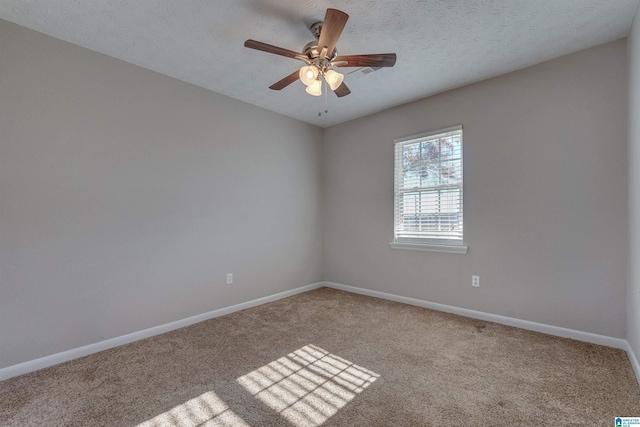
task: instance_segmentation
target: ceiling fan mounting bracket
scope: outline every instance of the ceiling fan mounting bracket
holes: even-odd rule
[[[310,30],[312,34],[316,40],[319,40],[323,24],[323,22],[315,22],[310,26]]]

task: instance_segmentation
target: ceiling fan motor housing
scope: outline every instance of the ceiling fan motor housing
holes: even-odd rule
[[[306,44],[302,50],[302,53],[311,59],[315,59],[320,57],[320,53],[321,53],[318,49],[318,40],[316,40]],[[329,61],[333,61],[337,55],[337,48],[334,48],[333,52],[329,55],[325,58]]]
[[[320,56],[321,52],[318,48],[318,43],[323,26],[323,22],[319,21],[320,22],[316,22],[310,26],[310,31],[316,40],[309,43],[304,46],[302,52],[310,58],[308,59],[315,59]],[[327,60],[332,61],[337,55],[337,50],[338,49],[334,48],[333,52],[325,56]]]

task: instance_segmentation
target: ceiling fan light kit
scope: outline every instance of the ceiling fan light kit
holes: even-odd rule
[[[320,70],[313,65],[302,66],[299,75],[301,82],[307,86],[306,91],[310,94],[316,96],[321,95],[321,83],[320,76],[322,76],[331,89],[334,91],[343,83],[344,75],[339,73],[332,69]]]
[[[318,79],[307,86],[306,91],[308,93],[314,96],[320,96],[322,93],[321,88],[322,84],[320,80]]]
[[[302,83],[308,86],[316,81],[319,73],[316,67],[310,65],[306,65],[301,68],[299,74],[300,79]]]
[[[316,22],[309,28],[316,40],[306,44],[301,53],[278,47],[254,40],[248,40],[244,43],[245,47],[283,56],[302,61],[306,64],[300,70],[296,71],[272,85],[269,89],[280,90],[288,86],[298,79],[307,86],[305,91],[314,96],[320,96],[322,92],[322,78],[326,82],[333,92],[339,97],[347,96],[351,92],[344,82],[344,75],[334,70],[333,67],[394,67],[396,60],[396,53],[340,56],[337,55],[336,44],[349,17],[346,13],[335,9],[327,9],[324,22]]]
[[[335,70],[329,69],[324,74],[324,78],[327,83],[331,89],[335,91],[342,83],[344,78],[344,75],[337,72]]]

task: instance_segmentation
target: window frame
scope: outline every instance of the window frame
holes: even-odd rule
[[[393,140],[394,148],[394,153],[393,157],[394,163],[393,173],[394,177],[393,208],[394,215],[393,222],[393,241],[388,244],[394,249],[401,249],[462,254],[467,254],[468,247],[464,242],[464,157],[463,153],[464,139],[463,125],[459,125],[443,128],[395,139]],[[459,214],[462,220],[462,235],[460,239],[433,238],[398,238],[397,217],[399,211],[398,206],[398,194],[400,190],[398,180],[399,176],[397,168],[398,163],[399,147],[426,139],[435,135],[443,134],[460,130],[460,162],[461,182],[459,186],[454,186],[453,188],[459,189],[460,195],[459,201],[460,205]],[[431,188],[435,191],[443,191],[447,189],[436,186]],[[422,187],[417,191],[425,189],[430,187]]]

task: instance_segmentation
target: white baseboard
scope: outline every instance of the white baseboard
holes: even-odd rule
[[[627,354],[635,373],[639,383],[640,383],[640,364],[633,350],[628,342],[627,343],[627,349],[626,347]]]
[[[611,337],[544,324],[498,315],[452,306],[377,291],[329,282],[324,282],[324,286],[345,291],[379,298],[399,302],[472,318],[506,325],[566,338],[627,350],[629,345],[625,339]]]
[[[323,281],[287,291],[227,307],[143,330],[62,352],[14,365],[0,369],[0,381],[24,374],[95,353],[126,344],[184,327],[210,319],[271,302],[324,286]]]
[[[636,379],[640,384],[640,363],[629,343],[626,339],[617,338],[580,331],[534,322],[498,315],[441,304],[377,291],[330,282],[324,282],[323,286],[350,292],[413,305],[481,320],[502,324],[552,335],[615,348],[625,350],[636,375]]]
[[[305,286],[205,313],[110,339],[14,365],[0,369],[0,382],[7,379],[112,348],[171,331],[210,319],[267,303],[325,286],[345,291],[418,306],[468,317],[548,334],[625,350],[636,374],[637,379],[640,383],[640,365],[636,356],[626,340],[518,319],[451,306],[382,292],[330,282],[319,282]]]

